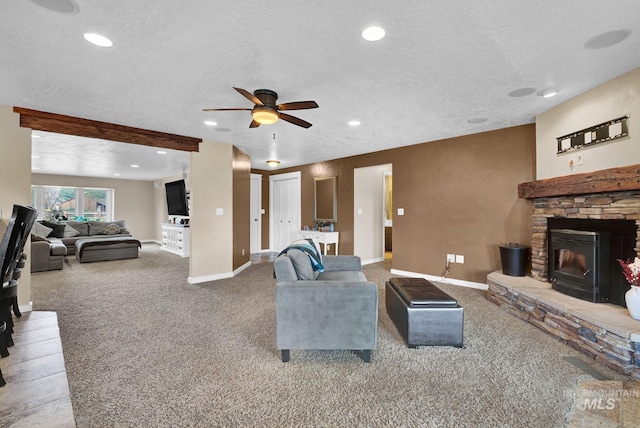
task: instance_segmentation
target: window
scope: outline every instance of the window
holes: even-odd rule
[[[38,186],[32,186],[31,197],[32,206],[39,211],[39,219],[97,221],[113,221],[113,189],[86,188],[76,187]]]

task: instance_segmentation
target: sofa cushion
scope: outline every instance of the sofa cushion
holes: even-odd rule
[[[104,228],[110,224],[110,222],[89,221],[88,224],[88,236],[92,236],[100,234],[100,231]]]
[[[300,280],[312,280],[316,279],[316,272],[314,272],[311,262],[309,258],[303,251],[296,249],[288,249],[287,255],[291,261],[296,272],[297,278]]]
[[[46,227],[51,228],[52,230],[48,236],[49,237],[62,238],[64,234],[65,224],[61,223],[57,223],[51,222],[44,220],[43,219],[40,223]]]
[[[119,234],[122,229],[120,226],[114,223],[111,223],[106,226],[100,230],[99,234],[102,235],[114,235]]]
[[[30,237],[32,242],[37,242],[41,241],[45,242],[49,242],[49,240],[47,238],[31,233]]]
[[[299,239],[292,242],[281,254],[286,252],[290,249],[298,249],[305,253],[310,260],[313,270],[320,272],[324,271],[324,267],[322,263],[322,258],[321,253],[319,250],[319,245],[315,243],[312,239]]]
[[[32,229],[32,233],[42,238],[46,238],[53,230],[52,228],[47,227],[43,225],[39,222],[34,222]]]
[[[80,235],[80,232],[79,231],[68,224],[66,224],[65,227],[64,231],[63,238],[66,238],[78,236]]]
[[[79,232],[79,236],[88,236],[89,234],[89,229],[88,222],[74,221],[67,221],[66,224],[68,225]]]
[[[363,281],[367,281],[366,277],[364,273],[360,271],[326,271],[319,274],[317,280],[322,281],[341,281],[346,282]]]
[[[65,255],[67,254],[67,248],[66,246],[61,240],[57,239],[51,239],[50,242],[50,251],[52,256],[56,256]]]
[[[118,233],[124,234],[128,234],[130,232],[126,228],[126,224],[124,220],[117,220],[112,222],[108,222],[92,221],[88,222],[88,236],[93,236],[103,234],[105,234],[100,232],[106,227],[112,224],[117,225],[120,229]]]

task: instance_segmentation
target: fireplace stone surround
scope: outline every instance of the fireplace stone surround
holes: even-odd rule
[[[531,276],[525,278],[511,277],[496,271],[488,275],[487,298],[511,313],[561,340],[570,346],[588,355],[601,363],[622,373],[640,379],[640,322],[632,319],[625,308],[607,303],[590,303],[555,291],[547,281],[548,269],[548,252],[547,231],[549,218],[633,220],[636,226],[635,249],[636,255],[640,248],[640,164],[627,167],[616,168],[523,183],[518,186],[519,197],[532,200]]]

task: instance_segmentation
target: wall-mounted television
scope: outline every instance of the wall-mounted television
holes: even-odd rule
[[[179,180],[177,181],[165,183],[168,213],[169,215],[184,216],[189,216],[188,203],[185,181],[183,180]]]

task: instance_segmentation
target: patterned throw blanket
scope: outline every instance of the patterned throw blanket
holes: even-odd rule
[[[320,272],[324,272],[324,267],[322,263],[321,255],[314,243],[312,239],[301,239],[293,242],[287,247],[281,251],[279,255],[285,254],[291,249],[297,249],[305,253],[309,258],[311,262],[313,270]]]

